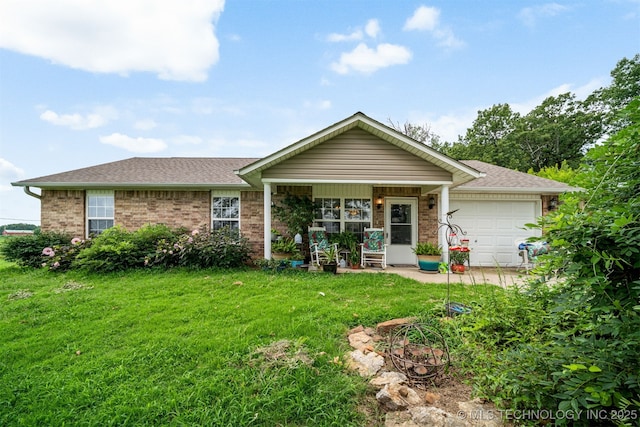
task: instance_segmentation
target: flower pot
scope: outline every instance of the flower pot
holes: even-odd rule
[[[458,274],[462,274],[465,272],[465,268],[464,264],[452,264],[451,267],[451,271],[454,273]]]
[[[291,260],[290,263],[291,267],[294,268],[300,268],[304,263],[304,261],[300,260]]]
[[[291,254],[287,253],[283,253],[273,252],[272,255],[272,259],[277,260],[282,260],[287,259],[291,257]]]
[[[338,266],[336,262],[332,263],[324,264],[322,267],[324,272],[333,273],[333,274],[337,274],[337,268]]]
[[[418,255],[418,263],[420,270],[429,272],[434,273],[438,272],[439,265],[441,257],[440,255]]]

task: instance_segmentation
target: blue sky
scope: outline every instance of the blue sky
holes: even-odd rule
[[[548,96],[571,91],[581,98],[610,83],[610,72],[619,60],[640,53],[640,0],[503,1],[291,0],[183,0],[1,0],[0,5],[0,224],[19,222],[39,223],[39,201],[10,186],[11,182],[137,156],[257,157],[269,154],[359,111],[381,122],[428,124],[443,140],[454,141],[470,126],[479,111],[504,102],[524,114]]]

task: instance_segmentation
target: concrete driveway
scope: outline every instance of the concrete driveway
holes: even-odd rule
[[[472,285],[477,284],[491,284],[503,287],[524,283],[530,277],[523,269],[509,268],[471,267],[471,269],[467,268],[464,274],[459,274],[449,273],[449,283],[459,283]],[[338,273],[387,273],[396,274],[425,283],[447,283],[447,274],[435,273],[429,273],[421,270],[417,267],[395,267],[389,266],[384,270],[377,268],[370,268],[355,270],[347,268],[339,268]]]

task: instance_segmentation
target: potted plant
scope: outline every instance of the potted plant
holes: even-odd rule
[[[352,269],[360,269],[360,256],[359,245],[354,241],[349,247],[349,261]]]
[[[296,244],[293,239],[283,238],[272,243],[272,259],[287,259],[292,258],[294,254],[298,252],[298,248]]]
[[[337,269],[338,265],[336,261],[337,251],[335,245],[329,245],[323,252],[326,258],[319,261],[322,265],[323,271],[328,272],[335,274],[337,273]]]
[[[294,254],[292,254],[290,263],[292,268],[300,268],[303,264],[304,266],[304,256],[298,249]]]
[[[468,261],[469,251],[464,249],[466,248],[460,247],[462,248],[451,250],[449,252],[449,258],[451,265],[451,271],[460,274],[464,273],[465,269],[464,263]]]
[[[441,247],[430,242],[419,242],[413,250],[416,255],[417,255],[419,268],[422,270],[435,273],[438,272],[438,269],[442,253]]]

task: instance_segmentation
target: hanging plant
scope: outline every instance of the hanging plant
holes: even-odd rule
[[[304,234],[309,226],[313,223],[315,212],[315,206],[312,200],[307,196],[299,196],[287,194],[280,204],[273,207],[273,212],[276,218],[286,224],[289,233],[292,237],[297,233]]]

